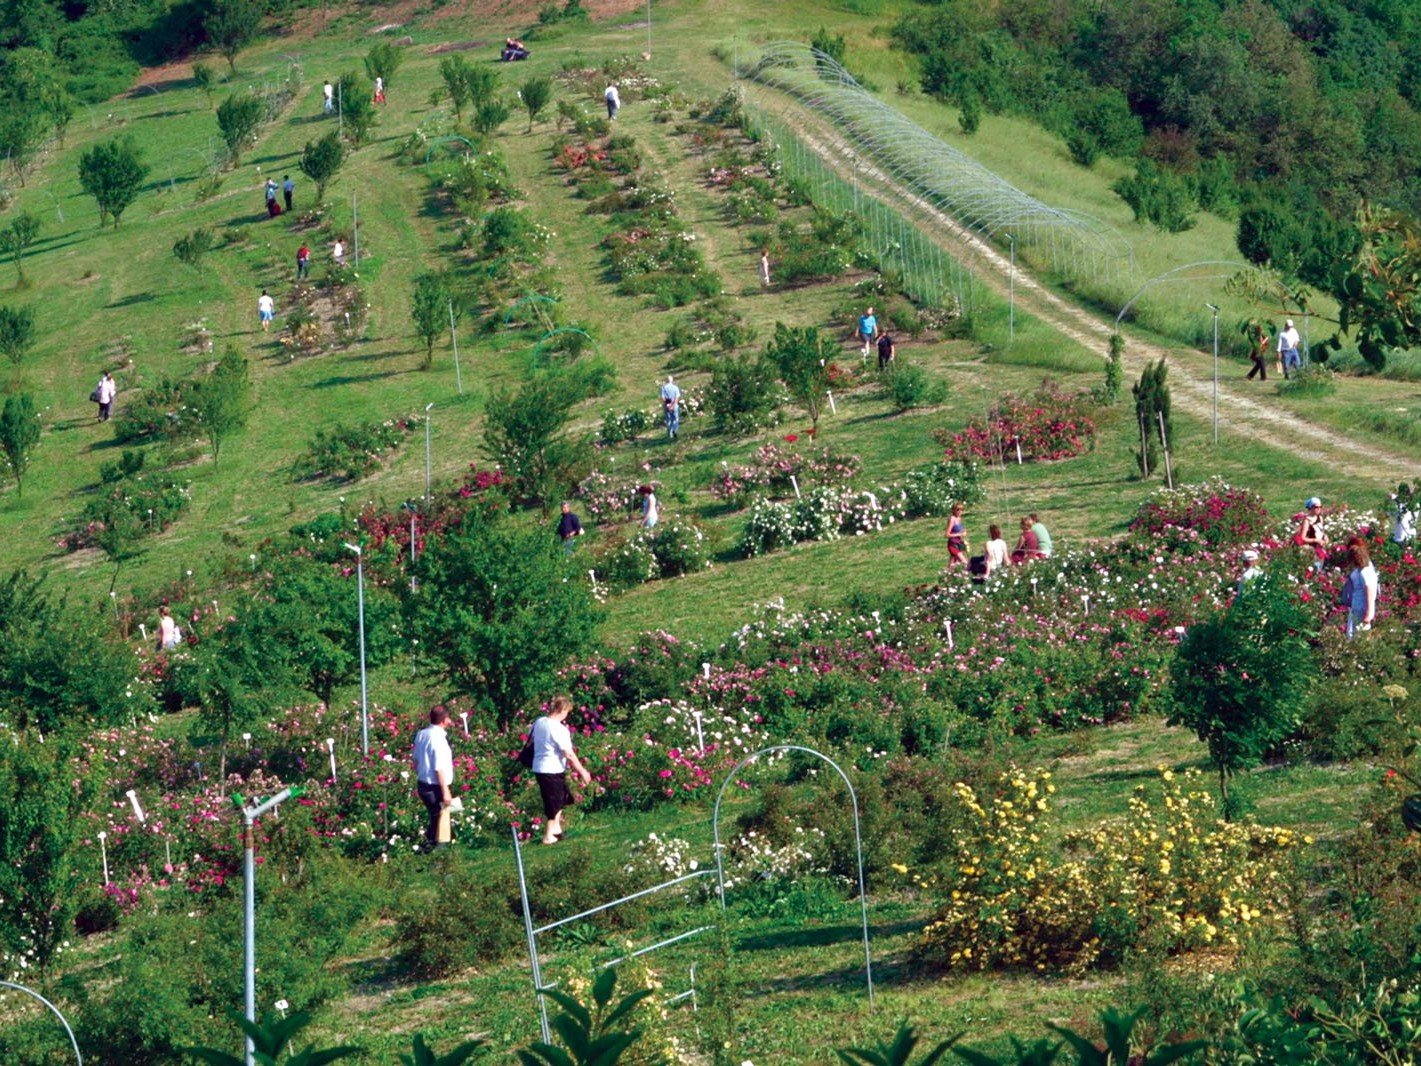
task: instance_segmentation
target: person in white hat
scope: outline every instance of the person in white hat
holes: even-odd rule
[[[1241,560],[1243,568],[1235,585],[1235,595],[1241,594],[1248,583],[1255,580],[1263,575],[1263,571],[1258,567],[1259,553],[1253,549],[1246,549],[1241,554]]]
[[[1286,319],[1285,328],[1278,334],[1278,350],[1282,373],[1286,379],[1290,377],[1290,370],[1301,369],[1301,358],[1299,352],[1300,337],[1292,319]]]

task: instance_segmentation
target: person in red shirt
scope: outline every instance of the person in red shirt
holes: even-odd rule
[[[309,269],[310,249],[304,242],[297,251],[296,257],[297,279],[308,277]]]

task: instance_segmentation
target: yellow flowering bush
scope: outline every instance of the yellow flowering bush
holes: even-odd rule
[[[949,859],[949,896],[922,934],[917,953],[926,960],[957,970],[1004,968],[1080,973],[1094,965],[1114,962],[1128,949],[1144,945],[1174,953],[1200,947],[1236,947],[1249,928],[1273,925],[1283,918],[1286,855],[1304,839],[1290,830],[1218,820],[1211,795],[1200,788],[1197,771],[1179,775],[1161,768],[1158,791],[1140,785],[1130,802],[1130,817],[1067,837],[1063,846],[1050,843],[1049,820],[1054,789],[1048,772],[1011,769],[1001,775],[991,795],[982,797],[961,782],[953,790],[972,831],[960,836]]]

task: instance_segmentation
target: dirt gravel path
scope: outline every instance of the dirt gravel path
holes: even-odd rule
[[[921,226],[923,232],[959,260],[972,263],[977,280],[1005,298],[1013,269],[1006,255],[877,167],[873,159],[858,152],[831,124],[778,92],[752,83],[743,83],[747,100],[791,127],[814,153],[845,180],[854,180]],[[1343,435],[1244,394],[1221,378],[1218,391],[1221,446],[1229,436],[1240,436],[1323,463],[1350,477],[1387,484],[1417,477],[1421,462]],[[1170,366],[1174,407],[1209,422],[1213,409],[1212,357],[1191,349],[1169,348],[1130,337],[1123,354],[1126,378],[1137,377],[1145,364],[1166,357]],[[1062,298],[1018,265],[1015,271],[1015,304],[1088,349],[1100,352],[1103,360],[1114,324]]]

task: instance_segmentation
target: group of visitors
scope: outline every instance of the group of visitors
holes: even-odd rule
[[[571,699],[560,694],[550,702],[545,713],[534,722],[529,740],[530,756],[528,763],[539,786],[544,813],[542,844],[556,844],[564,835],[563,811],[575,800],[566,777],[570,768],[586,786],[592,782],[591,774],[576,755],[567,719],[573,707]],[[424,836],[427,849],[439,848],[450,842],[449,812],[461,809],[452,791],[455,775],[452,752],[447,733],[449,712],[442,706],[430,709],[427,725],[415,737],[413,755],[417,794],[429,814]]]
[[[888,370],[896,357],[896,342],[889,331],[880,331],[874,308],[870,305],[859,318],[856,326],[855,337],[862,342],[861,357],[866,361],[873,352],[876,345],[879,370]]]
[[[284,211],[289,212],[293,209],[295,182],[289,175],[284,175],[280,187],[273,178],[268,178],[264,186],[265,207],[269,217],[273,218],[281,215]],[[284,208],[277,198],[279,190],[284,201]]]
[[[973,556],[968,555],[970,548],[965,526],[963,504],[955,503],[951,509],[946,532],[950,568],[959,563],[964,564],[974,582],[981,583],[991,574],[1009,565],[1020,565],[1039,559],[1050,558],[1055,548],[1050,532],[1035,512],[1020,518],[1020,533],[1015,546],[1009,549],[998,524],[989,524],[988,539],[981,554]]]
[[[1301,337],[1292,319],[1286,319],[1284,327],[1278,334],[1276,345],[1276,368],[1286,380],[1302,368]],[[1267,365],[1270,347],[1267,327],[1262,323],[1257,324],[1255,343],[1250,355],[1252,366],[1246,377],[1250,380],[1257,376],[1260,381],[1267,381]]]

